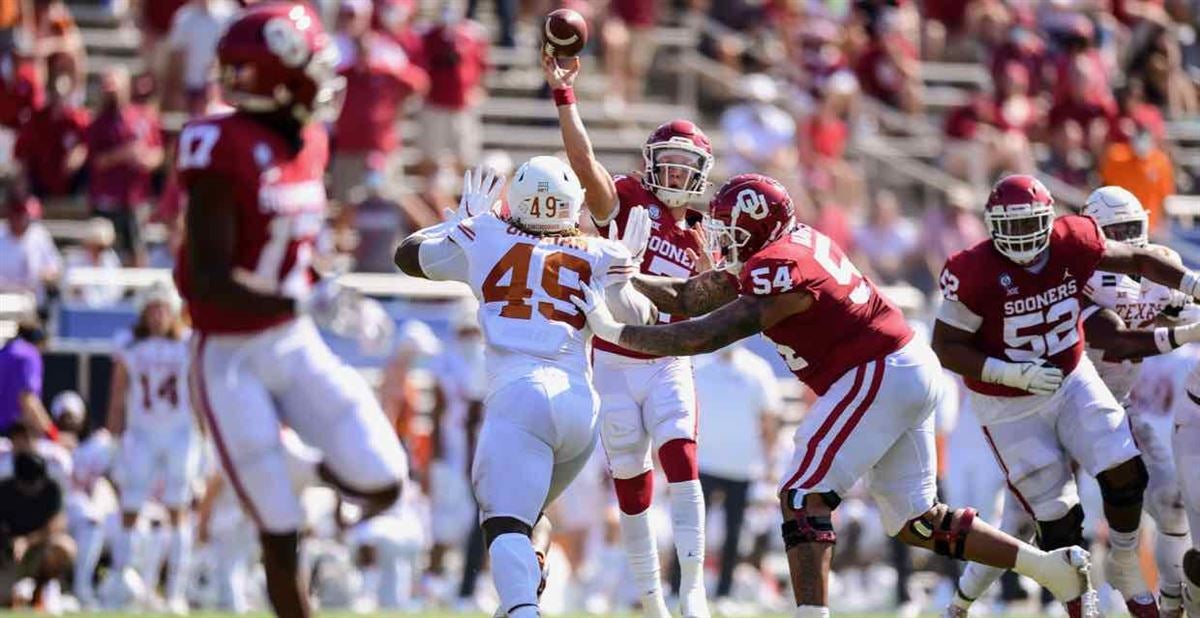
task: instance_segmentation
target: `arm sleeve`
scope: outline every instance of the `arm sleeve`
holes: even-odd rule
[[[937,319],[953,327],[969,332],[977,332],[983,321],[982,316],[972,308],[975,304],[971,288],[956,272],[966,270],[960,262],[961,253],[947,261],[939,279],[939,287],[941,291],[943,301],[938,311]]]
[[[466,253],[459,244],[449,237],[423,241],[419,247],[419,260],[422,271],[432,280],[444,280],[459,281],[465,283],[469,281],[469,263]]]

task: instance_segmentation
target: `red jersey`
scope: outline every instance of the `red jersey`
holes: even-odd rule
[[[341,75],[346,78],[345,98],[341,113],[336,123],[334,149],[339,152],[394,152],[400,144],[396,129],[396,120],[404,100],[411,92],[424,88],[429,81],[423,69],[411,63],[401,47],[382,37],[376,37],[369,49],[368,56],[342,69]]]
[[[645,274],[683,278],[687,278],[695,274],[696,262],[687,255],[688,248],[697,253],[705,250],[688,230],[687,221],[677,220],[669,208],[637,179],[629,176],[619,175],[614,177],[618,199],[616,209],[609,221],[602,224],[596,221],[598,231],[602,236],[607,237],[610,225],[617,225],[618,234],[623,234],[630,210],[639,206],[647,208],[651,219],[652,228],[646,251],[641,264],[641,272]],[[596,349],[631,357],[649,359],[655,356],[642,354],[596,338],[594,344]],[[660,324],[684,320],[686,316],[674,316],[660,312]],[[688,210],[689,216],[702,217],[700,213]]]
[[[1104,254],[1105,240],[1095,220],[1082,216],[1064,216],[1054,222],[1046,265],[1036,273],[1012,262],[996,250],[989,239],[949,257],[940,279],[943,298],[960,304],[971,314],[955,317],[965,323],[949,325],[966,330],[974,328],[973,346],[988,356],[1015,362],[1024,362],[1043,359],[1068,374],[1076,367],[1083,353],[1083,327],[1080,314],[1086,284]],[[1028,392],[965,377],[967,387],[981,394],[1008,397],[1027,396]]]
[[[103,111],[95,117],[85,133],[89,159],[93,161],[100,155],[122,148],[133,142],[138,142],[147,147],[156,147],[162,144],[161,129],[156,112],[148,107],[130,104],[114,110]],[[89,180],[88,194],[90,205],[97,210],[108,212],[117,212],[129,210],[149,199],[152,192],[152,171],[133,163],[122,163],[100,170],[93,167]]]
[[[872,282],[860,273],[840,249],[826,236],[801,223],[794,232],[768,245],[753,255],[742,267],[739,282],[741,295],[764,297],[799,291],[812,295],[814,302],[808,310],[791,316],[765,331],[764,335],[776,345],[778,351],[796,377],[819,395],[823,395],[838,378],[851,369],[894,352],[908,343],[913,333],[900,310],[880,294]]]
[[[179,136],[177,168],[184,188],[201,179],[216,180],[233,188],[236,225],[232,276],[237,282],[263,293],[300,298],[311,292],[312,245],[323,225],[326,202],[323,174],[328,158],[328,137],[322,125],[313,122],[304,129],[302,149],[294,152],[282,135],[237,112],[227,115],[205,117],[188,122]],[[175,270],[177,285],[188,304],[194,327],[201,333],[235,333],[259,331],[294,318],[291,312],[268,315],[247,313],[201,301],[192,295],[189,283],[188,251],[183,247]]]
[[[471,95],[482,82],[488,69],[488,41],[486,33],[478,23],[466,19],[450,25],[437,25],[422,36],[422,58],[430,78],[430,89],[426,99],[428,103],[442,109],[461,110],[475,103]]]
[[[66,167],[67,155],[84,141],[84,135],[90,123],[89,115],[86,109],[77,107],[57,107],[47,106],[35,112],[19,132],[15,147],[15,155],[23,164],[36,194],[44,196],[67,195],[70,191],[71,178]]]
[[[14,129],[18,128],[31,117],[34,111],[42,106],[45,96],[44,87],[34,62],[22,59],[18,60],[10,54],[0,54],[0,125]]]

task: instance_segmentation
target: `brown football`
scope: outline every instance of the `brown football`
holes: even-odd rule
[[[573,10],[564,8],[556,10],[548,14],[544,22],[543,35],[544,51],[555,58],[567,58],[577,56],[586,44],[588,32],[586,22],[581,14]]]

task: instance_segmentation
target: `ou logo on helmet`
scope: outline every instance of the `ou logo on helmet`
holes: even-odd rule
[[[309,55],[309,49],[303,34],[292,20],[280,17],[276,17],[268,21],[263,27],[263,35],[268,48],[276,55],[285,66],[292,68],[301,66],[307,59]]]
[[[760,193],[753,189],[747,188],[739,192],[737,196],[737,209],[748,214],[753,220],[762,220],[767,216],[769,209],[766,198]]]

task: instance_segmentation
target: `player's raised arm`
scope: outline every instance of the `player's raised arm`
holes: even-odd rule
[[[401,271],[411,276],[435,280],[466,281],[468,276],[468,261],[462,245],[471,241],[474,236],[469,219],[477,215],[490,212],[499,197],[499,193],[505,184],[505,176],[480,167],[465,171],[459,207],[456,211],[446,210],[446,221],[417,231],[406,238],[397,249],[394,256],[394,262]]]
[[[222,177],[214,174],[198,176],[189,184],[189,203],[186,218],[186,229],[190,276],[195,296],[202,301],[254,314],[273,315],[296,310],[298,301],[287,296],[260,293],[236,281],[233,276],[235,247],[237,236],[234,187]]]
[[[737,299],[738,291],[736,279],[725,270],[709,270],[686,279],[640,274],[633,279],[633,286],[649,299],[661,311],[676,315],[695,317],[707,314]]]
[[[591,142],[578,111],[573,92],[573,83],[580,69],[580,59],[576,57],[557,60],[548,54],[542,54],[542,64],[547,83],[552,89],[558,111],[561,134],[568,161],[585,190],[585,202],[594,219],[601,221],[609,221],[618,203],[617,189],[611,175],[596,158]]]
[[[1165,252],[1151,246],[1139,247],[1117,241],[1106,240],[1104,252],[1097,266],[1098,270],[1139,276],[1180,291],[1194,298],[1200,297],[1200,275],[1184,266]]]
[[[1103,351],[1105,361],[1139,360],[1146,357],[1168,353],[1180,346],[1200,339],[1200,324],[1192,324],[1176,327],[1159,327],[1151,329],[1128,328],[1124,321],[1112,309],[1100,308],[1084,321],[1085,335],[1089,346]]]

